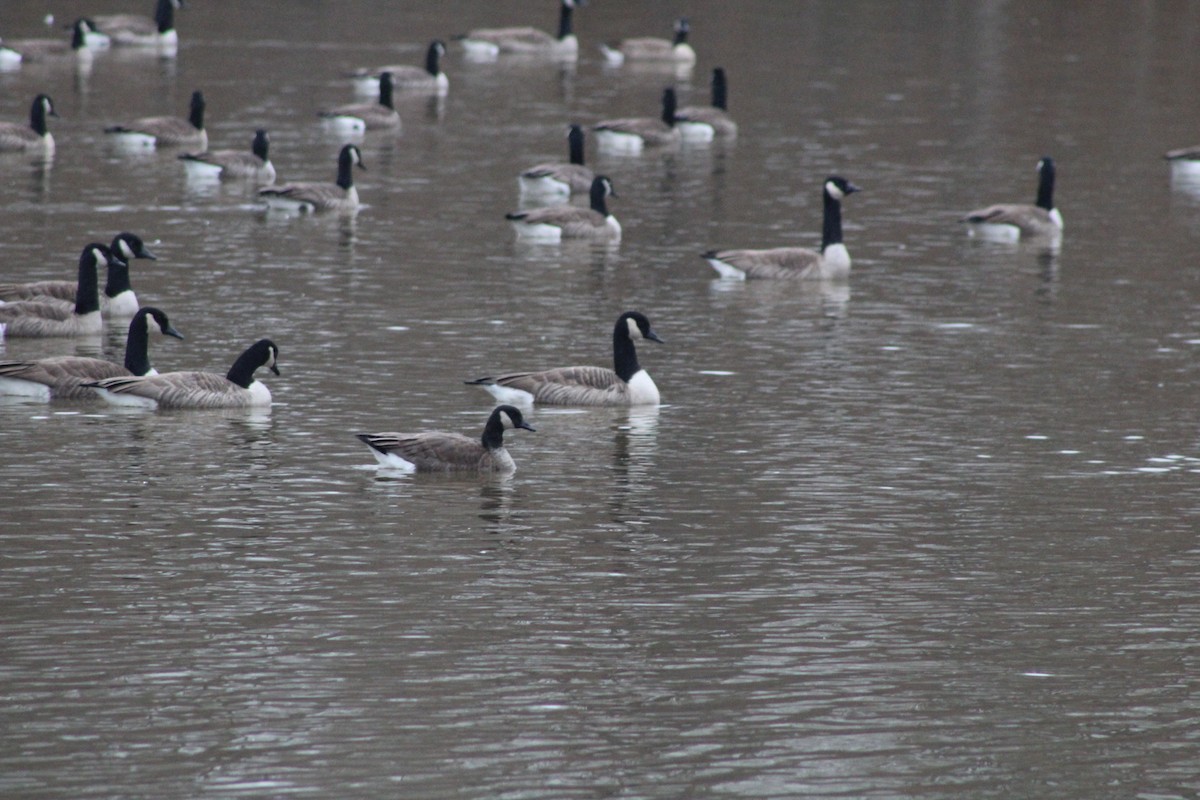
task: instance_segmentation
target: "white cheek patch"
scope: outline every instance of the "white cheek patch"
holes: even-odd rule
[[[634,339],[638,339],[642,338],[641,332],[634,318],[630,317],[626,321],[630,337]]]
[[[512,429],[516,427],[514,422],[508,412],[502,411],[500,413],[500,418],[502,422],[502,426],[506,429]]]
[[[844,193],[838,188],[836,184],[829,180],[825,185],[825,191],[832,197],[837,200],[840,200],[844,198]]]

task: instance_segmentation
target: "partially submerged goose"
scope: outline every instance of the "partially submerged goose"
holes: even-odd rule
[[[539,372],[516,373],[477,379],[466,383],[481,386],[500,402],[528,407],[534,404],[593,406],[623,406],[656,405],[660,403],[659,391],[647,372],[639,365],[634,341],[640,338],[662,343],[645,316],[637,311],[628,311],[619,316],[613,331],[614,369],[591,366],[566,367]]]
[[[157,374],[149,362],[149,334],[154,331],[180,339],[184,338],[171,324],[166,314],[157,308],[147,307],[138,310],[129,325],[123,365],[101,359],[73,356],[48,358],[31,361],[0,361],[0,394],[16,395],[45,402],[51,399],[97,399],[94,389],[83,384],[108,378]]]
[[[140,118],[127,123],[106,128],[105,133],[114,136],[122,145],[135,148],[152,147],[188,146],[203,150],[207,148],[207,133],[204,127],[205,99],[202,92],[198,90],[191,95],[188,118],[165,116]]]
[[[573,13],[577,5],[583,5],[575,0],[560,0],[560,14],[558,32],[556,36],[532,27],[515,27],[472,30],[459,38],[468,55],[478,58],[494,58],[501,53],[509,53],[544,56],[574,60],[578,55],[578,41],[572,30]]]
[[[123,46],[156,48],[162,55],[174,55],[178,45],[178,35],[175,29],[175,11],[183,6],[182,0],[156,0],[154,18],[133,14],[121,14],[99,15],[91,18],[99,34],[106,36],[114,45]]]
[[[692,141],[706,141],[718,137],[729,138],[736,137],[738,130],[737,123],[729,116],[727,108],[727,81],[725,69],[718,67],[713,70],[711,84],[711,106],[687,106],[676,111],[676,124],[685,140]]]
[[[654,37],[642,37],[626,39],[614,47],[601,44],[601,49],[607,63],[614,66],[620,65],[628,61],[672,62],[680,64],[694,64],[697,55],[687,40],[690,29],[688,18],[680,18],[674,22],[674,36],[671,40]]]
[[[392,73],[384,71],[379,77],[379,94],[377,103],[358,103],[344,105],[320,111],[317,115],[328,124],[343,132],[352,133],[360,133],[364,131],[394,128],[401,124],[400,117],[394,106],[394,87]]]
[[[55,149],[54,138],[48,129],[47,117],[58,117],[50,97],[45,94],[39,94],[34,98],[30,113],[30,121],[28,125],[9,122],[0,122],[0,152],[41,151],[48,155],[53,154]]]
[[[100,311],[97,269],[113,260],[120,260],[107,246],[99,243],[91,243],[84,248],[79,260],[77,289],[74,308],[64,308],[56,302],[23,301],[0,305],[0,335],[12,338],[41,338],[97,335],[102,332],[103,323]]]
[[[607,208],[606,197],[616,195],[611,182],[606,176],[595,176],[590,187],[590,207],[586,209],[566,204],[510,213],[506,215],[519,237],[549,242],[554,242],[566,239],[581,239],[596,242],[616,243],[620,241],[622,232],[620,224]]]
[[[844,280],[849,276],[851,260],[842,238],[841,203],[844,197],[861,189],[838,176],[831,176],[825,180],[822,191],[824,212],[821,251],[795,247],[755,250],[736,250],[708,251],[702,255],[721,276],[740,279]]]
[[[677,96],[673,88],[668,88],[663,91],[662,102],[662,112],[659,118],[620,118],[601,121],[592,127],[596,134],[597,144],[603,149],[634,154],[639,153],[647,146],[661,146],[674,144],[680,141],[681,135],[676,125]]]
[[[591,169],[584,166],[584,133],[581,125],[573,124],[569,126],[568,138],[569,163],[554,162],[538,164],[522,172],[518,180],[520,191],[525,194],[542,195],[569,196],[576,193],[590,192],[595,175]]]
[[[342,147],[339,153],[337,183],[305,182],[292,183],[261,189],[258,195],[266,200],[269,208],[302,213],[327,210],[348,211],[356,209],[359,204],[358,192],[353,183],[352,169],[356,166],[361,169],[365,169],[359,149],[356,145],[348,144]]]
[[[1035,204],[998,204],[972,211],[959,221],[969,224],[968,233],[990,239],[1015,240],[1023,237],[1051,238],[1055,239],[1061,236],[1063,225],[1062,215],[1052,202],[1055,178],[1055,165],[1053,159],[1047,156],[1038,161],[1039,182]]]
[[[401,92],[435,94],[440,96],[448,93],[449,83],[448,78],[441,68],[441,59],[446,53],[445,43],[440,40],[433,40],[427,50],[424,68],[411,65],[390,65],[373,68],[361,68],[354,71],[350,75],[358,92],[365,95],[376,95],[380,90],[380,75],[385,72],[391,73],[394,89]]]
[[[503,435],[505,430],[518,428],[530,431],[536,430],[525,421],[521,411],[510,405],[500,405],[490,413],[481,438],[473,439],[462,434],[439,431],[412,433],[389,432],[357,435],[371,450],[379,465],[411,472],[447,472],[451,471],[510,472],[515,471],[515,463],[504,446]]]
[[[273,183],[276,176],[276,169],[269,159],[269,136],[265,130],[259,128],[254,135],[250,152],[239,150],[220,150],[180,155],[189,176],[193,178],[215,178],[223,180],[245,180],[263,184]]]
[[[274,343],[262,338],[238,357],[226,375],[198,371],[165,373],[153,375],[110,378],[84,384],[96,389],[103,399],[112,404],[148,408],[171,409],[263,408],[271,405],[271,394],[268,388],[254,377],[255,370],[265,367],[278,376],[277,360],[278,350]]]

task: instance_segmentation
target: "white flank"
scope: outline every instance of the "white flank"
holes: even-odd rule
[[[36,382],[6,377],[0,377],[0,395],[4,395],[32,400],[40,402],[49,402],[51,393],[48,386]]]

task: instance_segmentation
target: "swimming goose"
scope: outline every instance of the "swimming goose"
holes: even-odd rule
[[[378,102],[349,104],[318,112],[318,116],[325,120],[327,124],[347,133],[360,133],[366,130],[374,130],[398,127],[401,122],[399,114],[394,107],[394,87],[392,73],[384,71],[379,77],[379,89]]]
[[[1194,146],[1171,150],[1164,154],[1164,159],[1168,161],[1189,161],[1200,160],[1200,144]]]
[[[819,252],[807,248],[791,247],[760,250],[739,250],[709,251],[702,255],[722,277],[746,279],[844,280],[849,276],[851,260],[842,238],[841,203],[845,196],[861,189],[838,176],[829,176],[823,186],[823,202],[824,210],[822,244]]]
[[[156,260],[156,256],[146,248],[142,239],[136,235],[128,232],[122,232],[115,237],[108,248],[120,258],[108,261],[107,270],[107,279],[104,291],[100,296],[100,309],[103,317],[130,317],[138,311],[138,300],[131,286],[129,276],[129,261],[138,258]],[[74,305],[78,282],[62,280],[45,280],[18,284],[0,285],[0,303],[19,301],[49,302],[70,307]]]
[[[72,38],[7,40],[0,43],[0,66],[14,66],[26,61],[33,62],[62,58],[68,56],[90,57],[92,52],[87,45],[87,34],[94,31],[94,24],[88,19],[80,18],[71,26]]]
[[[357,208],[359,204],[358,192],[353,183],[352,168],[356,166],[365,169],[359,149],[354,145],[347,144],[343,146],[339,154],[337,179],[336,183],[307,182],[293,183],[261,189],[258,194],[265,199],[270,208],[302,213],[328,210],[349,211]]]
[[[606,197],[610,195],[616,197],[611,181],[606,176],[595,176],[590,187],[590,209],[565,204],[505,214],[519,237],[548,242],[556,242],[565,239],[584,239],[595,242],[615,243],[620,241],[622,232],[620,224],[607,208]]]
[[[236,150],[221,150],[179,155],[178,159],[183,161],[188,175],[193,178],[217,178],[223,180],[246,180],[262,184],[274,183],[277,171],[269,159],[269,136],[265,130],[258,129],[252,141],[251,152]]]
[[[615,406],[659,405],[660,401],[659,391],[651,378],[638,363],[634,340],[640,338],[662,343],[646,316],[636,311],[627,311],[618,318],[613,331],[614,370],[592,366],[567,367],[540,372],[516,373],[467,381],[471,385],[480,385],[499,401],[528,407],[535,403],[556,405]]]
[[[47,358],[31,361],[0,361],[0,394],[18,395],[46,402],[52,399],[97,399],[95,390],[82,384],[113,377],[158,374],[150,364],[148,352],[149,332],[157,332],[180,339],[184,338],[171,324],[166,314],[157,308],[147,307],[138,310],[129,325],[123,365],[101,359],[73,356]]]
[[[500,405],[491,412],[480,439],[473,439],[462,434],[439,431],[412,433],[400,433],[392,432],[355,435],[370,448],[380,466],[402,469],[407,472],[434,472],[467,471],[510,473],[515,470],[515,463],[503,445],[504,430],[518,428],[530,431],[537,430],[525,422],[521,411],[510,405]]]
[[[569,163],[554,162],[538,164],[522,172],[518,180],[520,192],[525,194],[570,196],[575,193],[590,192],[595,176],[592,170],[584,165],[584,133],[581,125],[573,124],[569,126],[568,140],[569,150]]]
[[[561,6],[558,34],[554,36],[533,27],[516,27],[473,30],[459,37],[468,55],[478,58],[494,58],[501,53],[513,53],[551,56],[564,59],[576,59],[578,54],[578,42],[572,30],[572,17],[575,7],[583,3],[576,0],[560,0]]]
[[[717,137],[731,138],[737,136],[738,126],[729,115],[727,109],[727,83],[725,69],[718,67],[713,70],[711,85],[711,106],[687,106],[676,111],[677,125],[684,140],[695,141],[707,141]]]
[[[680,142],[681,135],[676,125],[677,98],[674,89],[668,88],[663,91],[661,118],[622,118],[601,121],[593,126],[598,145],[603,149],[634,154],[641,152],[644,146],[662,146]]]
[[[125,124],[106,128],[105,133],[115,136],[123,145],[131,147],[150,147],[183,146],[194,147],[201,151],[207,148],[207,133],[204,127],[205,100],[201,91],[197,90],[191,95],[189,115],[188,119],[166,116],[140,118]]]
[[[441,69],[440,61],[446,52],[445,44],[440,40],[434,40],[430,44],[426,53],[424,68],[411,65],[388,65],[372,69],[362,68],[353,71],[350,75],[358,92],[366,95],[377,95],[380,89],[380,75],[384,72],[391,72],[394,89],[401,92],[425,92],[442,96],[448,94],[449,82],[447,76]]]
[[[0,122],[0,152],[9,152],[41,150],[48,155],[54,154],[55,146],[54,139],[47,126],[47,116],[58,117],[50,97],[44,94],[39,94],[34,98],[31,108],[29,125],[7,122]]]
[[[105,245],[93,242],[84,248],[79,260],[76,300],[73,308],[66,309],[54,302],[23,301],[0,305],[0,337],[6,335],[11,338],[41,338],[96,335],[102,331],[103,324],[100,312],[97,269],[113,260],[121,260]]]
[[[959,221],[969,223],[968,233],[986,238],[1009,240],[1018,239],[1022,236],[1058,238],[1063,230],[1063,217],[1053,203],[1053,195],[1055,176],[1055,165],[1053,159],[1047,156],[1038,161],[1039,183],[1035,205],[1021,204],[998,204],[970,212]]]
[[[121,14],[99,15],[92,18],[96,29],[99,33],[108,37],[112,44],[121,46],[148,47],[157,48],[163,55],[174,55],[178,44],[178,35],[175,29],[175,11],[183,6],[182,0],[157,0],[153,18],[134,14]]]
[[[613,66],[621,65],[626,61],[665,61],[683,64],[693,64],[696,60],[696,53],[687,41],[690,28],[688,18],[680,18],[674,22],[674,38],[670,40],[654,37],[644,37],[625,39],[618,46],[610,47],[604,44],[600,46],[607,63]]]
[[[265,367],[275,374],[280,375],[276,363],[278,351],[274,343],[262,338],[238,357],[226,375],[199,371],[171,372],[154,375],[109,378],[83,384],[94,388],[109,404],[164,409],[200,409],[268,407],[272,402],[269,388],[253,377],[258,368]]]

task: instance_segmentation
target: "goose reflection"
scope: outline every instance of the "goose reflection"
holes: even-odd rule
[[[651,510],[654,492],[653,481],[658,450],[658,435],[660,406],[639,406],[621,410],[613,414],[614,440],[613,461],[614,487],[608,503],[616,521],[643,521],[645,513]]]

